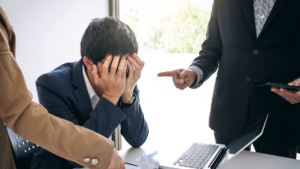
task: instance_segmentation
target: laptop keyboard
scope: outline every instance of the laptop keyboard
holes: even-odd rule
[[[176,162],[172,165],[178,165],[182,167],[185,167],[199,169],[203,169],[203,168],[208,161],[218,148],[219,146],[215,145],[196,143],[194,143]]]

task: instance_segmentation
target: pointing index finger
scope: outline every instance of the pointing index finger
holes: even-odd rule
[[[165,72],[161,72],[156,75],[159,77],[171,77],[178,74],[177,73],[176,71],[167,71]]]

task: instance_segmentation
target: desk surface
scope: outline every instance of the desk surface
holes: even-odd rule
[[[243,169],[299,169],[300,167],[300,161],[288,158],[286,158],[275,156],[264,154],[256,153],[254,152],[244,151],[238,155],[231,160],[224,164],[220,169],[234,169],[232,168]]]
[[[285,158],[269,155],[251,152],[247,151],[243,151],[238,155],[233,158],[222,166],[221,165],[220,169],[299,169],[300,167],[300,161],[287,158]],[[136,163],[135,159],[138,158],[141,153],[151,153],[142,148],[127,148],[129,149],[124,149],[118,152],[125,162],[133,164],[137,164]]]

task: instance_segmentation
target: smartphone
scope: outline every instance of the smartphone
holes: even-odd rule
[[[293,91],[300,91],[300,86],[293,86],[285,84],[282,84],[269,82],[267,83],[256,86],[259,87],[263,87],[267,86],[279,88],[282,88]]]

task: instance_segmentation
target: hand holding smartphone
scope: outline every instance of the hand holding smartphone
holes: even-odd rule
[[[269,82],[267,83],[256,86],[259,87],[266,87],[268,86],[278,88],[278,89],[281,88],[288,90],[295,91],[300,91],[300,86],[296,86],[284,84],[276,83]]]
[[[288,85],[284,84],[274,83],[269,82],[264,84],[259,85],[256,87],[263,87],[270,86],[271,89],[270,90],[276,94],[280,96],[285,100],[292,104],[296,104],[300,102],[300,78],[298,79],[296,79],[292,82],[288,83]]]

